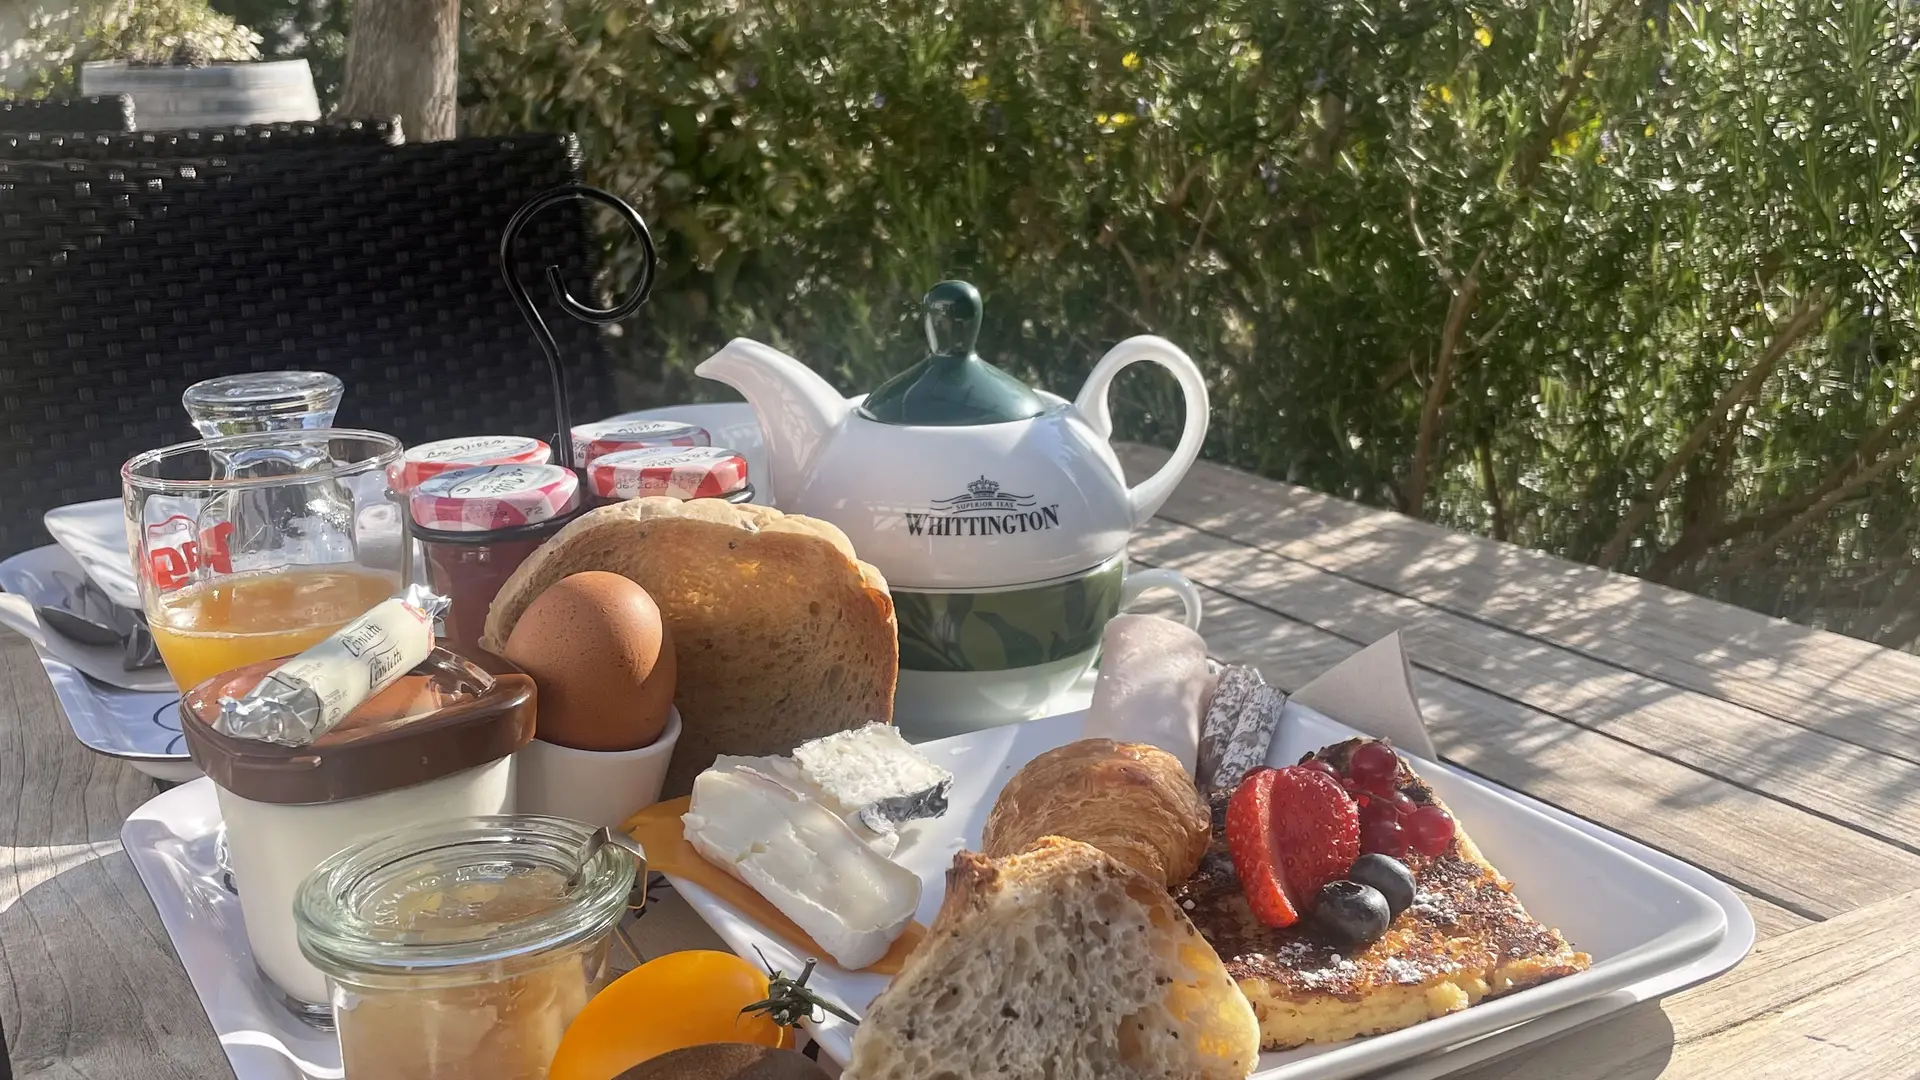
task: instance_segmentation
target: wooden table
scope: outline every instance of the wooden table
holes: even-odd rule
[[[1722,979],[1463,1074],[1476,1080],[1499,1078],[1698,1078],[1820,1080],[1920,1077],[1920,734],[1920,659],[1213,466],[1199,465],[1135,543],[1136,559],[1179,569],[1204,587],[1208,641],[1220,659],[1258,664],[1271,681],[1291,689],[1392,630],[1404,630],[1428,722],[1445,759],[1699,865],[1736,887],[1753,911],[1762,941],[1748,961]],[[0,1010],[17,1076],[68,1080],[199,1080],[232,1075],[117,837],[122,819],[155,790],[139,773],[84,751],[68,733],[30,648],[16,637],[0,643]],[[688,911],[667,905],[640,921],[646,949],[713,941]],[[1128,449],[1129,468],[1142,471],[1162,459],[1158,451]]]

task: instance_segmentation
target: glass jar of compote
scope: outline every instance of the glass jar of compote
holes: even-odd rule
[[[410,829],[347,848],[315,868],[294,901],[300,949],[328,978],[346,1080],[544,1080],[562,1033],[607,976],[611,937],[628,906],[639,869],[632,854],[617,845],[602,846],[580,862],[596,829],[579,822],[531,814],[464,818]]]

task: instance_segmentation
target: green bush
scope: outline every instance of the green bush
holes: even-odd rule
[[[0,73],[0,96],[44,97],[70,95],[76,91],[80,66],[87,61],[120,59],[150,63],[258,59],[259,36],[212,9],[205,0],[27,0],[0,14],[0,47]],[[10,43],[4,35],[20,35]]]
[[[936,279],[967,277],[988,299],[983,348],[1013,371],[1069,395],[1108,345],[1143,330],[1173,338],[1205,367],[1217,400],[1208,455],[1271,475],[1896,645],[1920,638],[1917,316],[1918,8],[1898,0],[1498,0],[613,0],[466,0],[463,100],[472,129],[578,131],[594,179],[638,201],[660,235],[665,268],[655,301],[624,337],[625,362],[658,400],[713,393],[689,368],[735,333],[764,338],[809,361],[851,390],[916,358],[915,302]],[[1164,439],[1179,420],[1165,380],[1129,373],[1124,433]],[[345,10],[330,0],[216,0],[223,10],[293,5],[315,26]],[[631,276],[633,250],[610,233],[616,279]]]

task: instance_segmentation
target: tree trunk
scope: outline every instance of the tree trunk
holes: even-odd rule
[[[358,0],[352,5],[349,39],[342,90],[336,112],[345,117],[401,116],[403,133],[408,142],[451,139],[456,136],[456,112],[459,0]]]

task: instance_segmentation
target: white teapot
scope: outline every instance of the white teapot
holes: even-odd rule
[[[1119,343],[1098,362],[1074,403],[1031,389],[980,358],[974,350],[982,310],[978,292],[964,281],[935,285],[924,301],[930,355],[863,398],[843,399],[824,379],[796,359],[752,340],[736,339],[698,366],[695,373],[733,386],[748,399],[764,432],[772,498],[781,509],[829,520],[847,533],[860,557],[880,568],[891,588],[899,621],[901,677],[897,713],[913,735],[945,734],[1032,716],[1091,667],[1105,623],[1146,587],[1167,587],[1182,595],[1189,625],[1198,626],[1200,600],[1190,584],[1172,571],[1126,572],[1125,550],[1131,534],[1154,514],[1197,458],[1208,426],[1208,395],[1201,373],[1185,352],[1160,337],[1138,336]],[[1185,395],[1184,430],[1170,460],[1151,477],[1129,488],[1112,448],[1108,390],[1119,370],[1145,360],[1171,370]]]

